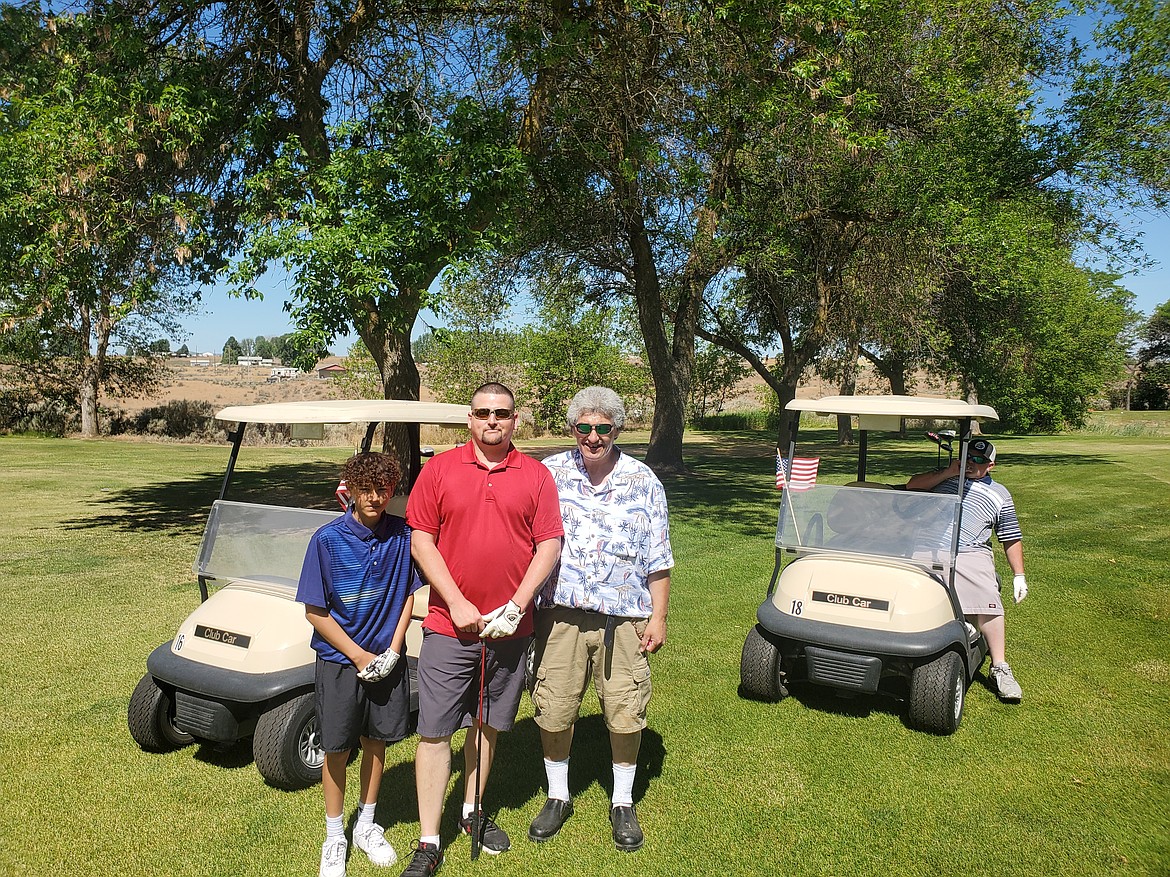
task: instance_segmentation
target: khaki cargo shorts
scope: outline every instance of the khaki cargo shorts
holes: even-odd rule
[[[605,643],[606,625],[611,616],[575,609],[556,607],[537,611],[534,664],[535,678],[532,690],[536,724],[542,729],[554,733],[567,730],[577,721],[582,701],[591,675],[608,730],[620,734],[636,733],[646,727],[647,709],[651,694],[650,666],[647,657],[639,648],[647,624],[647,619],[613,617],[613,645],[608,649]]]

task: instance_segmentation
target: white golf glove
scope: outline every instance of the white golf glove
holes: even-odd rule
[[[378,655],[357,673],[357,679],[366,682],[377,682],[389,676],[399,660],[399,654],[392,649],[387,649],[386,651]]]
[[[1025,574],[1015,574],[1013,578],[1014,596],[1015,603],[1019,603],[1024,600],[1028,593],[1028,588],[1026,582]]]
[[[494,638],[510,636],[515,633],[524,614],[521,608],[512,601],[507,603],[484,616],[487,623],[481,634],[481,638]]]

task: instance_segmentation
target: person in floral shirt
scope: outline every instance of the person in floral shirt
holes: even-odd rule
[[[573,812],[567,772],[573,731],[590,676],[593,680],[610,736],[613,776],[610,816],[613,840],[618,850],[634,852],[645,840],[635,812],[632,792],[642,731],[646,726],[651,689],[649,655],[665,644],[671,570],[673,566],[665,490],[650,468],[622,451],[615,442],[625,423],[625,406],[616,391],[596,385],[579,391],[569,404],[566,424],[578,443],[575,449],[544,459],[558,489],[564,534],[559,569],[538,594],[532,697],[543,746],[549,798],[529,829],[530,840],[543,843],[555,835]]]

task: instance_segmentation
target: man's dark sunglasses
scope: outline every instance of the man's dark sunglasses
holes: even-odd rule
[[[487,408],[476,408],[471,410],[471,415],[478,420],[487,420],[490,416],[494,414],[497,420],[504,420],[511,419],[514,415],[513,410],[502,408],[491,409]]]
[[[968,459],[971,462],[975,464],[980,465],[990,462],[989,458],[984,456],[978,455],[970,455]]]
[[[599,436],[603,436],[609,434],[614,428],[612,424],[599,424],[577,423],[575,426],[576,432],[583,436],[589,435],[592,431],[596,431]]]

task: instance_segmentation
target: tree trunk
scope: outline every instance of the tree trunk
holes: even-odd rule
[[[965,400],[970,404],[979,404],[978,395],[973,383],[968,378],[963,379]],[[977,436],[982,434],[981,425],[978,420],[972,420],[971,425],[971,436]]]
[[[779,421],[776,445],[782,453],[787,454],[792,427],[796,420],[796,413],[786,409],[787,404],[796,398],[799,381],[803,369],[785,361],[777,381],[772,385],[777,391],[777,396],[779,415]]]
[[[405,318],[398,324],[392,326],[375,313],[369,313],[367,323],[359,329],[359,334],[378,368],[381,379],[384,399],[418,400],[420,396],[420,376],[410,348],[410,329]],[[399,486],[399,493],[409,490],[412,477],[417,474],[421,464],[419,430],[418,424],[383,424],[382,451],[395,457],[403,473],[402,482]]]
[[[79,384],[80,419],[81,425],[81,436],[85,438],[96,438],[99,434],[98,413],[98,390],[100,383],[96,370],[93,366],[90,358],[86,356]]]
[[[899,356],[891,354],[883,358],[877,356],[863,347],[859,347],[859,354],[866,358],[889,383],[891,395],[908,395],[906,374],[908,369],[906,360]],[[898,436],[900,438],[907,438],[907,433],[904,418]]]
[[[840,384],[839,393],[844,396],[851,396],[856,393],[857,377],[857,369],[856,364],[858,352],[858,343],[854,340],[848,352],[844,375]],[[848,415],[837,415],[838,446],[852,446],[854,442],[854,434],[852,428],[852,417]]]
[[[685,305],[680,305],[680,312],[685,316],[681,323],[676,318],[673,341],[668,339],[660,285],[653,253],[641,213],[634,212],[628,222],[627,231],[633,259],[635,296],[639,321],[655,386],[655,409],[645,463],[659,473],[674,474],[686,472],[682,452],[687,398],[689,398],[694,351],[694,333],[693,322],[686,326]]]
[[[87,303],[79,306],[78,341],[80,352],[78,375],[78,388],[81,437],[86,438],[95,438],[99,436],[98,403],[110,330],[109,322],[104,319],[99,306],[97,317]],[[96,352],[90,352],[90,339],[96,333]]]

